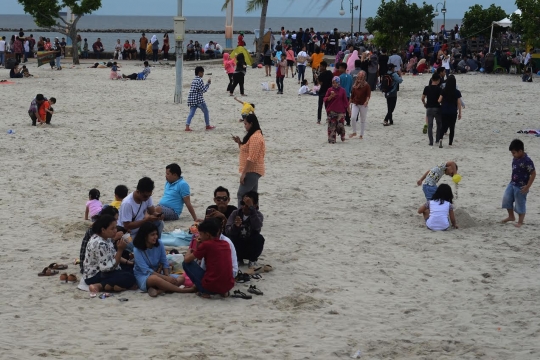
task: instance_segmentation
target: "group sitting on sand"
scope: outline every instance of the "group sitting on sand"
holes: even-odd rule
[[[91,219],[93,223],[84,236],[80,252],[80,266],[84,281],[93,297],[100,291],[112,292],[139,289],[154,297],[162,293],[197,293],[204,298],[214,295],[250,298],[247,294],[237,291],[231,295],[230,291],[235,286],[235,276],[240,273],[237,267],[244,265],[244,258],[249,261],[247,272],[255,272],[263,270],[257,262],[263,250],[265,240],[261,233],[264,218],[258,207],[259,200],[257,191],[249,191],[243,195],[239,209],[230,204],[230,192],[220,185],[214,192],[214,205],[208,205],[204,219],[200,219],[191,203],[190,188],[183,176],[179,165],[175,163],[166,166],[164,194],[156,206],[153,201],[154,182],[148,177],[140,178],[135,191],[129,194],[126,185],[120,185],[115,188],[115,199],[106,207],[101,203],[99,189],[89,190],[89,199],[86,204],[85,219]],[[183,274],[172,274],[163,244],[160,240],[165,221],[178,220],[185,205],[197,226],[192,242],[183,260]],[[253,286],[250,292],[256,293],[261,292]],[[272,270],[267,264],[265,271]]]

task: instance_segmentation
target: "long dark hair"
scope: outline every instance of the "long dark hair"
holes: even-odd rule
[[[246,121],[251,124],[251,126],[249,130],[242,140],[242,144],[246,144],[250,138],[256,131],[261,130],[261,134],[262,134],[262,130],[261,129],[257,118],[255,114],[248,114],[244,121]]]
[[[245,64],[245,57],[243,53],[239,53],[236,57],[236,60],[237,64]]]
[[[445,86],[441,93],[445,102],[451,103],[455,103],[457,100],[456,92],[457,88],[456,79],[454,75],[449,75],[445,83]]]
[[[452,203],[453,199],[453,195],[451,187],[447,184],[440,184],[437,189],[433,195],[431,200],[435,201],[439,201],[441,205],[446,201],[450,203]]]
[[[146,244],[146,240],[149,234],[150,234],[155,231],[158,232],[158,228],[155,224],[150,222],[146,222],[140,227],[133,241],[133,245],[140,250],[145,250],[147,249]],[[158,247],[159,245],[159,239],[154,246],[154,247]]]

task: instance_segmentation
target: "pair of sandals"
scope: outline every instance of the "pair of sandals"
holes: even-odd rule
[[[239,298],[249,300],[247,299],[252,299],[252,296],[245,293],[239,290],[234,290],[233,294],[229,296],[231,296],[233,298]],[[248,292],[257,295],[263,295],[263,292],[254,285],[250,285]]]
[[[64,264],[52,263],[47,267],[45,267],[40,273],[36,274],[41,277],[48,276],[53,276],[58,274],[60,272],[56,270],[64,270],[68,268],[68,266]]]
[[[68,283],[68,282],[72,283],[76,283],[78,280],[77,276],[73,274],[62,273],[60,276],[60,281],[63,282]]]

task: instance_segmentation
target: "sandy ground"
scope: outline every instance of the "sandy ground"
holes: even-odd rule
[[[2,161],[0,211],[2,295],[0,299],[0,346],[2,359],[54,358],[59,359],[346,359],[359,348],[367,359],[540,359],[539,277],[539,181],[532,186],[525,226],[520,229],[498,223],[507,213],[500,208],[502,194],[511,174],[510,140],[523,138],[528,154],[540,166],[540,139],[515,133],[522,128],[538,128],[540,81],[525,85],[517,76],[457,75],[467,105],[456,131],[456,148],[429,149],[426,135],[421,134],[425,113],[419,98],[429,76],[407,77],[401,87],[393,128],[380,125],[387,107],[382,94],[375,93],[370,103],[366,139],[328,145],[325,125],[316,126],[316,97],[298,97],[296,80],[285,79],[285,95],[260,91],[265,70],[249,70],[246,80],[247,100],[254,102],[267,143],[267,175],[260,180],[261,210],[265,215],[263,233],[267,240],[262,262],[271,264],[277,269],[256,284],[265,294],[250,300],[202,300],[193,295],[168,295],[153,299],[136,291],[123,294],[130,302],[94,299],[70,284],[61,284],[57,277],[39,278],[35,275],[52,261],[71,262],[77,257],[86,225],[82,218],[89,188],[100,188],[103,201],[109,202],[118,183],[134,189],[139,178],[148,175],[156,181],[155,202],[163,195],[165,165],[178,161],[192,190],[192,200],[199,217],[212,201],[214,187],[224,185],[236,195],[238,150],[230,135],[245,133],[238,119],[241,106],[226,94],[226,76],[219,65],[206,68],[214,81],[206,98],[216,131],[204,132],[202,113],[195,115],[192,134],[183,132],[188,106],[173,104],[174,68],[155,67],[147,81],[109,81],[109,69],[68,68],[58,72],[31,64],[29,70],[40,78],[15,80],[16,85],[0,85],[2,104],[0,154]],[[424,199],[416,181],[428,168],[450,159],[456,160],[463,178],[456,203],[459,230],[435,233],[426,229],[416,210]],[[51,128],[32,128],[26,110],[37,92],[59,99]],[[191,219],[186,209],[178,222],[168,223],[166,229],[188,228]],[[185,65],[184,100],[193,76],[193,62]],[[139,71],[140,63],[126,62],[123,73]],[[71,273],[79,268],[70,264]]]

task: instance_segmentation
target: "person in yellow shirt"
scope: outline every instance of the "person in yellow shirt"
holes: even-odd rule
[[[251,114],[255,114],[255,105],[252,103],[244,102],[240,100],[236,97],[234,97],[234,101],[235,100],[243,105],[241,112],[241,114],[242,118],[238,121],[243,122],[247,115]]]
[[[110,203],[110,206],[114,207],[119,210],[122,202],[124,198],[128,195],[128,188],[124,185],[118,185],[115,189],[114,194],[115,192],[115,200]]]

